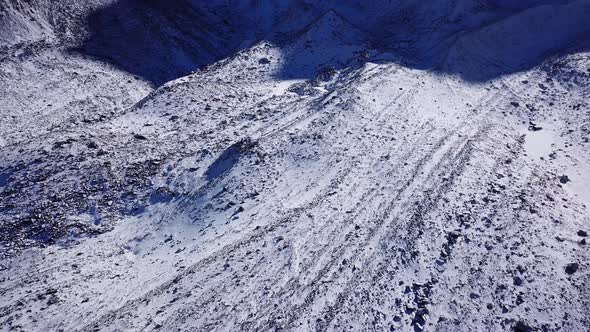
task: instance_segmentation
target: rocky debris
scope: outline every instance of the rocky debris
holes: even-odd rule
[[[53,148],[56,149],[60,149],[64,147],[65,146],[70,145],[75,142],[77,142],[77,140],[73,138],[67,138],[66,140],[60,141],[53,143]]]
[[[166,187],[159,187],[150,194],[148,200],[149,204],[155,204],[168,203],[174,199],[177,195],[178,194],[174,192],[170,189]]]
[[[538,131],[542,130],[543,128],[536,125],[534,122],[530,121],[529,124],[528,130],[531,131],[535,132]]]
[[[522,321],[518,321],[513,327],[513,331],[516,332],[533,332],[533,328],[532,328],[524,322]]]
[[[207,169],[205,173],[206,180],[212,181],[219,178],[235,166],[243,156],[249,154],[256,145],[256,141],[246,137],[227,147],[213,162]]]
[[[314,84],[318,85],[322,82],[326,82],[332,80],[337,73],[337,71],[335,67],[331,66],[324,66],[318,70],[316,75],[314,79]]]
[[[447,234],[446,238],[446,242],[442,245],[441,251],[439,255],[439,259],[437,260],[437,264],[441,266],[445,264],[448,260],[449,259],[452,252],[453,247],[457,242],[461,235],[459,231],[452,231]]]
[[[232,215],[233,216],[235,216],[243,212],[244,211],[245,211],[244,207],[243,206],[239,206]]]
[[[577,263],[568,263],[565,268],[565,272],[570,275],[571,275],[577,272],[579,267],[579,264]]]
[[[59,297],[56,295],[51,295],[48,299],[46,303],[49,306],[55,304],[59,302]]]
[[[587,232],[583,230],[579,230],[577,233],[578,236],[581,237],[587,237],[588,235],[588,233]]]
[[[137,140],[147,140],[147,137],[144,136],[140,134],[134,134],[133,137]]]
[[[31,150],[26,156],[29,161],[15,164],[1,174],[9,174],[8,180],[3,180],[0,192],[0,246],[0,255],[14,255],[21,248],[29,246],[46,246],[58,243],[74,243],[84,236],[96,235],[109,230],[114,222],[123,215],[138,215],[150,201],[149,189],[153,186],[149,179],[159,172],[161,167],[160,162],[156,160],[100,162],[86,150],[59,149],[53,152],[54,158],[46,157],[44,150]],[[120,172],[112,168],[114,162],[121,164]],[[37,197],[34,201],[29,197]]]
[[[173,240],[173,236],[174,235],[170,234],[166,236],[163,242],[166,243],[171,242]]]
[[[427,307],[430,302],[429,297],[432,291],[432,287],[436,282],[429,281],[429,282],[422,284],[414,283],[411,288],[411,291],[408,286],[405,290],[413,293],[413,306],[406,308],[406,313],[412,315],[413,313],[411,324],[415,331],[419,332],[424,331],[425,326],[428,318],[429,312]]]
[[[139,104],[99,123],[92,121],[65,134],[57,130],[40,143],[38,157],[29,144],[3,149],[0,201],[2,227],[10,225],[1,236],[26,239],[54,247],[32,250],[7,265],[1,276],[8,305],[1,312],[13,311],[13,302],[42,293],[43,298],[27,312],[16,308],[13,321],[33,330],[81,327],[78,317],[92,316],[97,328],[184,330],[220,329],[257,330],[360,330],[364,328],[424,331],[525,330],[551,317],[566,330],[584,330],[586,289],[579,287],[585,275],[565,278],[561,269],[542,263],[568,257],[585,264],[585,249],[577,246],[574,228],[587,222],[577,199],[566,202],[555,171],[566,169],[573,178],[577,172],[561,166],[569,154],[585,163],[585,150],[554,145],[559,157],[540,164],[523,157],[520,136],[525,115],[548,124],[542,135],[584,122],[570,114],[561,115],[564,102],[577,103],[584,95],[577,80],[548,84],[547,94],[541,95],[535,85],[546,74],[536,69],[477,84],[466,84],[459,79],[406,68],[409,64],[372,51],[364,64],[320,60],[307,75],[296,65],[291,72],[267,71],[260,58],[288,66],[297,49],[281,58],[279,47],[269,53],[249,49],[250,61],[229,58],[162,87]],[[113,226],[113,232],[86,239],[88,231],[77,223],[92,228]],[[305,51],[309,61],[332,48],[328,45]],[[428,26],[412,15],[403,18],[409,28]],[[101,158],[88,143],[90,137],[110,154]],[[513,109],[508,103],[515,98],[528,107]],[[48,285],[59,285],[60,293],[44,294]],[[447,59],[470,58],[480,52],[468,52]],[[440,5],[461,12],[454,4],[439,0]],[[123,293],[126,299],[114,307],[108,305],[112,299],[120,300]],[[456,45],[468,43],[469,30]],[[565,134],[566,138],[577,144],[578,136]],[[252,136],[259,144],[239,139]],[[524,78],[531,81],[526,87],[518,84]],[[541,130],[531,121],[529,131]],[[561,107],[548,108],[549,99]],[[327,68],[313,77],[316,68]],[[572,121],[561,129],[561,120]],[[133,138],[133,129],[144,134]],[[16,229],[13,220],[25,226]],[[410,40],[411,48],[421,45]]]
[[[559,182],[563,184],[566,184],[571,181],[569,177],[566,175],[561,175],[559,178]]]
[[[300,83],[296,83],[290,86],[288,89],[289,92],[295,93],[301,96],[315,96],[320,94],[320,93],[317,89],[306,82],[302,82]]]

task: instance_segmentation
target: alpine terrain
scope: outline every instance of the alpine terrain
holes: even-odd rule
[[[0,331],[14,331],[590,331],[590,0],[581,0],[71,0],[0,0]]]

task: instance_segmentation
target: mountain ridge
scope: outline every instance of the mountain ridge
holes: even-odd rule
[[[0,247],[0,330],[35,331],[110,331],[227,330],[348,331],[378,330],[447,332],[483,330],[546,331],[582,331],[590,328],[588,234],[590,222],[590,103],[590,54],[585,34],[585,1],[527,1],[516,8],[506,1],[221,1],[97,1],[91,3],[61,2],[51,10],[63,10],[63,31],[80,32],[59,41],[59,34],[39,42],[38,30],[16,30],[9,40],[25,39],[3,49],[0,64],[0,115]],[[452,43],[463,28],[481,26],[461,39]],[[555,32],[562,21],[569,19],[571,26]],[[573,49],[578,30],[584,37]]]

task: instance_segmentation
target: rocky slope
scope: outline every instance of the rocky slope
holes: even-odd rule
[[[526,1],[517,6],[505,1],[302,1],[176,1],[172,2],[98,1],[82,6],[66,1],[55,7],[12,0],[0,22],[3,28],[0,70],[3,121],[0,125],[0,245],[0,329],[29,331],[268,330],[375,331],[584,331],[590,329],[590,272],[588,236],[590,229],[590,62],[587,1]],[[59,16],[68,29],[56,29],[55,21],[40,18]],[[161,27],[150,34],[150,24]]]

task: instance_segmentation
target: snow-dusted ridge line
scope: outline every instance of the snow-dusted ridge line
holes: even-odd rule
[[[432,43],[465,27],[478,26],[509,13],[538,16],[541,1],[527,1],[525,8],[501,10],[481,1],[283,1],[271,2],[236,1],[228,8],[225,1],[191,2],[207,19],[183,30],[202,31],[208,42],[238,51],[181,77],[164,73],[143,77],[123,66],[74,52],[68,43],[36,48],[26,41],[2,56],[0,76],[11,84],[1,86],[0,137],[7,139],[0,154],[0,331],[258,331],[275,330],[298,331],[584,331],[590,329],[590,275],[588,235],[590,231],[590,168],[590,56],[585,45],[540,56],[539,62],[513,67],[485,50],[529,34],[532,29],[516,36],[498,35],[506,20],[472,31],[442,66],[436,67],[450,45]],[[72,18],[94,13],[96,21],[126,15],[138,3],[96,0],[77,8],[77,2],[62,1],[54,10],[73,10]],[[391,43],[388,49],[368,41],[375,31],[355,28],[364,17],[373,17]],[[156,0],[151,23],[172,29],[153,37],[174,36],[176,31],[165,22],[174,9]],[[127,31],[147,17],[141,13],[111,27]],[[132,51],[115,54],[110,60],[135,60]],[[469,47],[495,38],[503,39],[475,50]],[[166,52],[175,52],[177,44],[162,40]],[[463,66],[482,76],[469,76],[456,71]],[[584,8],[583,2],[570,2],[559,8]],[[411,31],[414,26],[439,27],[430,31]],[[254,29],[232,29],[257,21]],[[530,27],[527,23],[508,27],[513,31]],[[75,21],[63,21],[64,27],[77,27]],[[140,47],[141,36],[128,43]],[[568,33],[555,44],[570,40]],[[555,22],[566,16],[562,10]]]

